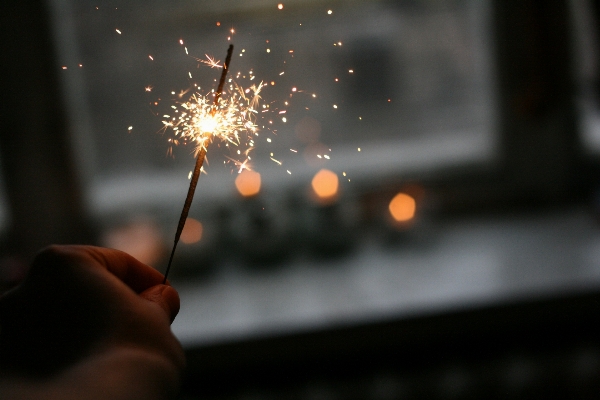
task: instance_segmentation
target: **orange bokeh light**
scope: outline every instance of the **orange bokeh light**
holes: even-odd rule
[[[405,222],[410,220],[414,218],[416,210],[416,203],[415,199],[407,194],[403,193],[398,193],[391,201],[389,204],[389,210],[391,215],[395,221],[400,222]]]
[[[152,220],[141,220],[137,221],[133,221],[121,226],[113,228],[104,233],[102,240],[102,245],[127,252],[140,261],[149,265],[154,265],[161,259],[163,250],[161,233],[159,227]]]
[[[337,195],[339,184],[339,180],[337,174],[329,170],[325,169],[321,169],[313,178],[311,184],[312,184],[312,188],[317,197],[321,199],[328,199],[332,198]]]
[[[253,196],[259,193],[261,186],[261,175],[257,172],[248,170],[244,170],[235,178],[235,185],[238,191],[242,196],[247,197]]]
[[[181,234],[180,240],[186,244],[191,244],[199,242],[201,240],[203,232],[203,228],[202,224],[198,220],[191,218],[187,218],[184,228]]]

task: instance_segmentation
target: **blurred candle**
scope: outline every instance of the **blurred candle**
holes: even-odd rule
[[[260,192],[261,184],[261,175],[257,172],[249,170],[244,170],[235,178],[235,184],[236,188],[240,194],[244,197],[251,197],[256,195]]]
[[[405,193],[397,193],[394,197],[389,204],[389,211],[393,219],[397,222],[407,222],[413,219],[415,215],[416,209],[416,202],[414,198],[409,195]]]
[[[342,198],[339,179],[336,173],[327,169],[321,169],[314,176],[311,182],[310,200],[306,208],[302,223],[305,225],[308,246],[316,253],[327,256],[339,254],[352,249],[355,244],[358,231],[358,212],[356,199],[346,192]]]
[[[187,218],[184,228],[181,235],[181,239],[182,243],[187,244],[191,244],[199,242],[202,238],[203,230],[203,226],[201,222],[193,218]]]
[[[339,181],[338,176],[334,172],[327,169],[321,169],[313,178],[311,184],[314,193],[319,201],[324,203],[331,202],[335,201],[337,197],[338,193],[339,185]]]

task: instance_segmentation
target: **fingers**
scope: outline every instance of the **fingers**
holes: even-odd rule
[[[106,270],[127,285],[142,297],[159,305],[172,323],[179,310],[180,302],[178,293],[171,287],[163,284],[163,275],[151,267],[142,263],[128,254],[118,250],[89,246],[73,245],[58,246],[54,245],[42,250],[36,258],[33,265],[38,265],[44,272],[49,270],[43,266],[53,265],[55,269],[58,265],[85,266]]]
[[[150,288],[140,293],[140,296],[145,299],[155,303],[163,309],[170,321],[172,323],[179,311],[180,307],[180,301],[179,296],[176,290],[170,286],[160,284]]]
[[[60,259],[65,263],[72,263],[78,261],[88,264],[90,261],[94,261],[96,265],[106,269],[122,281],[137,293],[140,293],[149,288],[162,283],[164,277],[161,273],[124,252],[117,250],[91,246],[75,245],[56,246],[56,245],[47,248],[41,251],[36,258],[34,265],[41,260],[43,264],[49,259]]]

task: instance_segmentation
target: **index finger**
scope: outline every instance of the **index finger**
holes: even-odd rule
[[[130,255],[122,251],[113,249],[92,246],[78,245],[68,245],[66,246],[56,246],[59,252],[63,252],[78,257],[87,257],[93,259],[98,264],[106,269],[122,281],[137,293],[140,293],[151,287],[162,283],[164,276],[160,272],[149,266],[139,261]]]

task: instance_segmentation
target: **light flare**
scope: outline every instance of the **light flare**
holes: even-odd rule
[[[228,87],[215,102],[214,93],[203,94],[199,92],[193,93],[187,101],[174,106],[175,112],[175,117],[165,115],[163,120],[164,130],[170,130],[175,138],[184,143],[195,144],[197,153],[212,141],[216,139],[238,146],[243,145],[252,147],[247,139],[258,131],[256,121],[257,109],[260,98],[260,92],[264,86],[262,82],[245,89],[233,83]]]
[[[397,222],[407,222],[413,219],[415,215],[416,211],[416,203],[415,199],[411,196],[405,193],[398,193],[390,202],[388,207],[391,217]]]

